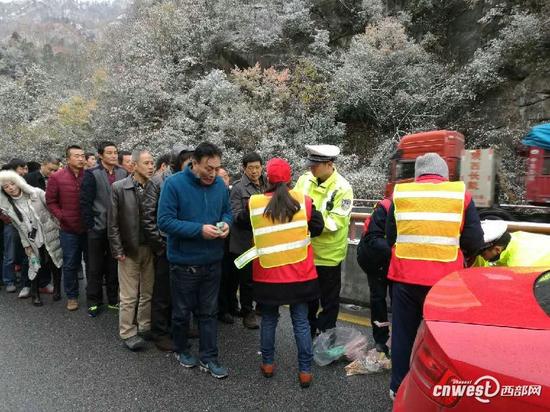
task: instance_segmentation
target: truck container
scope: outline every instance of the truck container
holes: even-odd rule
[[[449,177],[450,181],[463,180],[473,197],[482,219],[500,219],[512,221],[543,222],[550,223],[550,149],[530,145],[525,152],[527,157],[527,168],[526,172],[518,171],[525,174],[525,204],[504,204],[498,202],[498,154],[492,148],[464,150],[464,136],[457,131],[443,130],[438,130],[407,135],[402,138],[390,163],[390,178],[386,186],[385,195],[390,196],[396,183],[410,182],[414,180],[414,171],[415,161],[417,157],[429,152],[436,152],[447,162],[449,169]]]

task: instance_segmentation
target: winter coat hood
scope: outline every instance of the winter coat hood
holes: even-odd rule
[[[25,179],[14,171],[10,170],[0,171],[0,186],[1,186],[9,182],[13,182],[17,186],[25,193],[29,195],[37,194],[38,189],[28,184]],[[0,194],[4,196],[9,196],[2,190]]]

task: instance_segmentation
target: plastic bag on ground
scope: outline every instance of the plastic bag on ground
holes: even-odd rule
[[[348,376],[363,374],[369,374],[381,372],[391,369],[391,360],[387,357],[385,353],[377,351],[375,347],[374,349],[369,350],[365,356],[357,359],[345,366],[346,374]]]
[[[367,338],[359,331],[353,328],[343,327],[337,327],[326,331],[317,336],[313,343],[313,352],[315,362],[320,366],[325,366],[345,356],[349,359],[359,359],[365,356],[367,344]]]

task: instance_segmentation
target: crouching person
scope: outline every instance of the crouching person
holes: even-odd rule
[[[31,293],[33,306],[43,306],[39,293],[38,272],[41,267],[47,267],[53,275],[54,285],[53,300],[60,300],[60,287],[62,259],[62,254],[59,237],[59,226],[57,220],[51,215],[46,206],[45,194],[42,189],[30,186],[20,175],[13,171],[0,171],[0,184],[2,188],[0,192],[0,208],[4,214],[11,218],[12,223],[18,232],[26,254],[29,258],[29,264],[28,277],[31,281]]]
[[[269,379],[274,372],[275,334],[279,316],[279,306],[288,304],[298,351],[299,381],[301,387],[309,387],[312,381],[311,366],[313,355],[312,340],[308,316],[308,302],[319,298],[320,292],[310,238],[321,234],[324,227],[322,214],[315,210],[311,198],[288,187],[291,179],[291,167],[284,159],[274,158],[266,164],[268,185],[266,193],[253,195],[250,199],[249,209],[241,212],[250,214],[249,223],[252,227],[254,247],[234,260],[237,267],[242,267],[253,259],[252,274],[254,300],[260,304],[261,316],[261,343],[262,363],[260,367],[262,374]],[[238,219],[244,226],[246,219]]]
[[[154,263],[153,254],[146,241],[142,219],[142,203],[145,187],[154,170],[154,162],[150,153],[146,151],[135,151],[132,156],[135,166],[133,174],[122,180],[115,182],[112,187],[111,204],[108,215],[108,236],[113,257],[118,260],[118,273],[120,305],[119,316],[119,334],[126,347],[133,351],[145,347],[145,340],[150,340],[151,330],[151,303],[154,280]]]

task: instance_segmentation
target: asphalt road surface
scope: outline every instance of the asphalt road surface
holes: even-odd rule
[[[117,333],[117,313],[105,311],[95,319],[89,318],[83,308],[76,312],[68,312],[65,308],[65,300],[53,303],[50,295],[44,295],[44,307],[33,307],[29,300],[18,300],[16,294],[7,294],[3,287],[0,293],[0,411],[9,411],[249,411],[390,411],[392,406],[388,396],[389,373],[346,377],[344,369],[345,361],[323,367],[313,366],[314,382],[308,390],[300,388],[297,379],[297,363],[294,339],[287,309],[282,308],[276,343],[276,375],[268,380],[259,373],[259,330],[245,330],[240,321],[232,325],[219,324],[219,339],[220,361],[229,368],[229,378],[218,380],[196,369],[189,370],[180,366],[172,355],[160,352],[150,342],[146,350],[134,354],[122,346]],[[353,325],[366,333],[372,344],[371,329]],[[194,339],[192,351],[196,352],[199,343]]]

